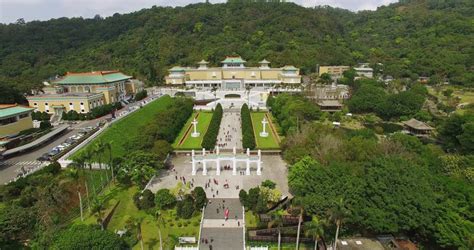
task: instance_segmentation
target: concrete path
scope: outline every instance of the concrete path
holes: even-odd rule
[[[244,237],[245,225],[244,221],[243,208],[238,199],[210,199],[209,202],[204,211],[204,217],[202,225],[200,244],[200,249],[210,249],[215,250],[219,249],[232,250],[240,250],[244,249]],[[229,209],[229,217],[226,221],[224,217],[224,209]]]

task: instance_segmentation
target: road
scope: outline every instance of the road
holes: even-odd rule
[[[81,129],[92,126],[96,126],[100,122],[107,119],[111,118],[111,115],[107,115],[93,120],[85,121],[81,121],[76,124],[72,124],[68,130],[56,138],[36,149],[27,153],[23,154],[10,158],[0,161],[0,185],[8,182],[13,179],[24,169],[30,169],[46,165],[36,160],[38,158],[42,155],[50,151],[55,147],[62,143],[69,137],[79,133]],[[117,114],[124,111],[133,106],[140,105],[140,101],[135,103],[132,103],[117,112]],[[146,98],[147,102],[152,98],[156,98],[156,96]]]

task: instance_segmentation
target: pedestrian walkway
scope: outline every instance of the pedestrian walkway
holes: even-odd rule
[[[242,205],[240,203],[239,199],[209,199],[209,202],[204,211],[204,217],[202,225],[201,235],[199,249],[204,250],[222,249],[231,250],[240,250],[244,249],[244,235],[245,227],[243,209]]]
[[[221,149],[228,150],[232,150],[234,147],[238,149],[242,149],[242,134],[241,129],[240,112],[233,112],[225,111],[222,118],[217,139],[217,144]]]

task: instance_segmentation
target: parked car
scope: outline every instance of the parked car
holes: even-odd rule
[[[49,161],[50,159],[50,157],[48,153],[46,153],[37,158],[38,161]]]

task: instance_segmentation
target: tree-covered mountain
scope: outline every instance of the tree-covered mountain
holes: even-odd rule
[[[184,7],[154,7],[123,15],[118,14],[105,18],[97,17],[92,19],[66,18],[5,25],[0,25],[0,83],[4,86],[12,84],[25,91],[34,86],[39,86],[44,79],[70,71],[80,71],[118,69],[154,84],[160,84],[170,65],[192,65],[203,58],[216,65],[227,55],[237,53],[253,64],[265,57],[274,66],[292,64],[301,68],[304,73],[314,72],[316,65],[341,64],[353,65],[359,62],[382,63],[384,73],[397,77],[436,76],[440,79],[447,78],[453,83],[473,86],[474,79],[474,2],[470,0],[406,0],[370,11],[354,13],[346,10],[328,7],[305,8],[292,3],[269,3],[236,0],[223,4],[195,4]]]

